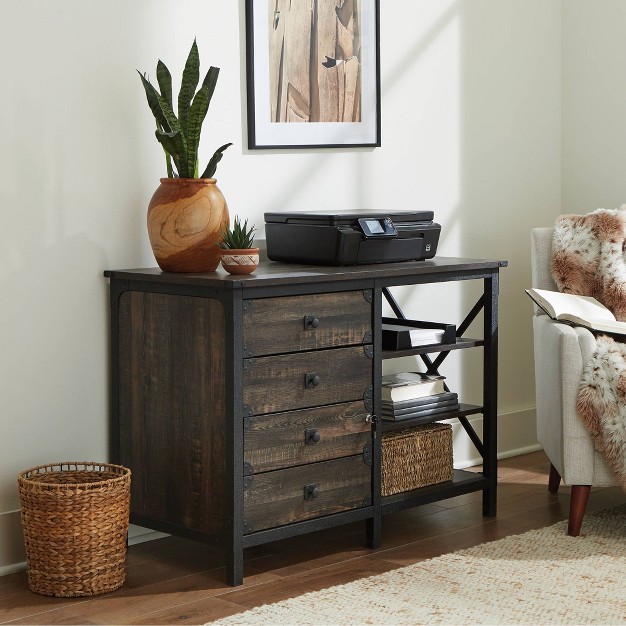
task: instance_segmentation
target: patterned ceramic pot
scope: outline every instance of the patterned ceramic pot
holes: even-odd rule
[[[200,272],[215,271],[222,255],[218,244],[222,239],[224,229],[229,225],[229,214],[226,202],[214,179],[161,178],[161,183],[150,201],[147,219],[148,232],[155,259],[162,270],[172,272]]]
[[[259,261],[259,248],[252,248],[248,249],[221,249],[221,259],[223,268],[231,274],[238,275],[250,274],[258,267]]]

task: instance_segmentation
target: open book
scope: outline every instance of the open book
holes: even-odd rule
[[[626,322],[617,321],[612,312],[593,297],[570,294],[538,289],[527,289],[526,292],[540,308],[544,310],[552,319],[585,327],[589,329],[612,334],[626,335]]]

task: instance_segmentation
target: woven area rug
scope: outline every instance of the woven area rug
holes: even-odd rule
[[[585,516],[582,535],[577,538],[566,536],[566,522],[487,543],[371,577],[258,608],[217,621],[214,625],[239,625],[405,624],[626,624],[626,505]]]

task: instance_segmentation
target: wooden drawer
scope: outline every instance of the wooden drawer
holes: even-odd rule
[[[257,473],[358,454],[362,453],[364,446],[371,441],[371,424],[365,420],[368,414],[362,401],[246,418],[244,430],[244,463],[248,464],[243,473]]]
[[[244,482],[244,510],[245,532],[248,533],[361,507],[371,503],[371,469],[362,455],[345,458],[317,463],[245,477]]]
[[[243,327],[244,345],[244,356],[257,356],[360,344],[372,342],[371,321],[371,302],[366,299],[363,291],[346,292],[249,300],[244,303]],[[371,301],[371,289],[367,295]]]
[[[363,399],[372,383],[372,346],[358,346],[349,348],[344,348],[249,359],[244,359],[243,394],[244,403],[248,415],[282,411]]]

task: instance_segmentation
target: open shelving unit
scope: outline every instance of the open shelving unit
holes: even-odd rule
[[[457,418],[483,459],[483,472],[454,470],[452,480],[423,487],[414,490],[381,497],[381,514],[386,514],[475,491],[484,491],[483,509],[484,515],[495,515],[495,479],[496,475],[495,438],[495,416],[483,405],[460,403],[459,409],[434,415],[398,421],[380,419],[381,433]],[[440,366],[451,351],[480,347],[485,349],[483,359],[485,366],[483,385],[484,396],[488,403],[495,400],[494,380],[490,377],[492,373],[488,366],[495,358],[494,336],[488,334],[488,324],[492,324],[495,302],[493,298],[488,299],[487,289],[457,328],[456,342],[418,346],[409,349],[380,351],[382,360],[413,356],[420,356],[429,374],[438,374]],[[485,312],[486,339],[465,338],[463,334],[481,311]],[[475,414],[484,414],[487,434],[494,438],[487,448],[467,418]],[[406,320],[405,316],[388,287],[383,287],[382,294],[398,319]],[[436,358],[431,359],[430,354],[437,354]]]

